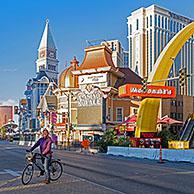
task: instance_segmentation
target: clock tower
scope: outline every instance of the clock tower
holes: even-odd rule
[[[41,71],[45,71],[49,78],[53,79],[57,84],[58,76],[58,61],[56,55],[57,50],[51,33],[48,20],[46,20],[46,24],[45,27],[40,43],[38,50],[38,58],[36,62],[36,72],[38,73]]]

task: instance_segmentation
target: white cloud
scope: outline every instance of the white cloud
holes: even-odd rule
[[[3,101],[4,100],[0,100],[0,105],[9,106],[14,106],[18,105],[18,102],[12,99],[10,99]]]

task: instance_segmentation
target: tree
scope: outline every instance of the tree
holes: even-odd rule
[[[173,140],[178,140],[179,134],[177,133],[172,133],[174,132],[169,129],[171,128],[166,128],[164,129],[158,133],[158,138],[159,136],[162,140],[162,147],[167,148],[168,148],[168,141]]]
[[[113,129],[108,129],[104,134],[101,139],[97,144],[98,145],[101,152],[107,152],[107,147],[110,146],[115,145],[117,143],[117,139],[115,130]]]
[[[6,139],[6,128],[5,127],[1,127],[0,130],[1,137],[2,139]]]

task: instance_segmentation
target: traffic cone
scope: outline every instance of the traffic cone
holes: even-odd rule
[[[159,159],[158,163],[164,163],[163,159],[162,158],[162,145],[160,143],[160,152]]]

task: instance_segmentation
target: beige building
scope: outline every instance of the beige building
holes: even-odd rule
[[[176,119],[185,122],[189,115],[194,113],[194,98],[193,96],[177,95],[178,96],[174,99],[162,99],[161,104],[162,109],[161,107],[160,115],[161,117],[167,115],[174,119]]]
[[[138,74],[142,77],[146,77],[152,71],[154,64],[162,50],[175,34],[183,28],[192,21],[190,18],[175,13],[167,9],[160,7],[156,5],[152,5],[146,8],[142,7],[132,12],[128,18],[128,31],[129,53],[129,67]],[[171,58],[174,62],[174,63],[169,76],[177,76],[180,68],[187,67],[187,74],[192,74],[194,67],[193,53],[194,49],[193,38],[194,36],[192,36],[189,41],[187,41],[178,55],[175,59]],[[193,96],[194,94],[194,81],[193,77],[188,79],[187,89],[184,93]],[[174,82],[169,85],[173,85],[177,87],[178,94],[180,90],[177,81]]]
[[[112,51],[112,60],[116,68],[117,67],[124,67],[124,50],[122,46],[120,41],[118,40],[109,40],[111,41],[102,42],[101,45],[105,45],[109,47],[108,48]]]
[[[131,114],[136,113],[139,102],[133,102],[129,99],[122,99],[118,98],[118,87],[124,84],[131,83],[141,83],[141,78],[128,68],[119,68],[115,66],[112,60],[112,52],[106,45],[99,45],[86,48],[84,60],[80,66],[78,66],[78,62],[75,57],[71,62],[71,65],[60,74],[59,84],[59,88],[54,91],[58,100],[58,120],[56,125],[58,133],[60,133],[60,141],[67,141],[68,129],[70,125],[70,140],[81,141],[85,138],[89,138],[93,141],[98,139],[106,129],[124,121],[125,117],[127,117]]]

